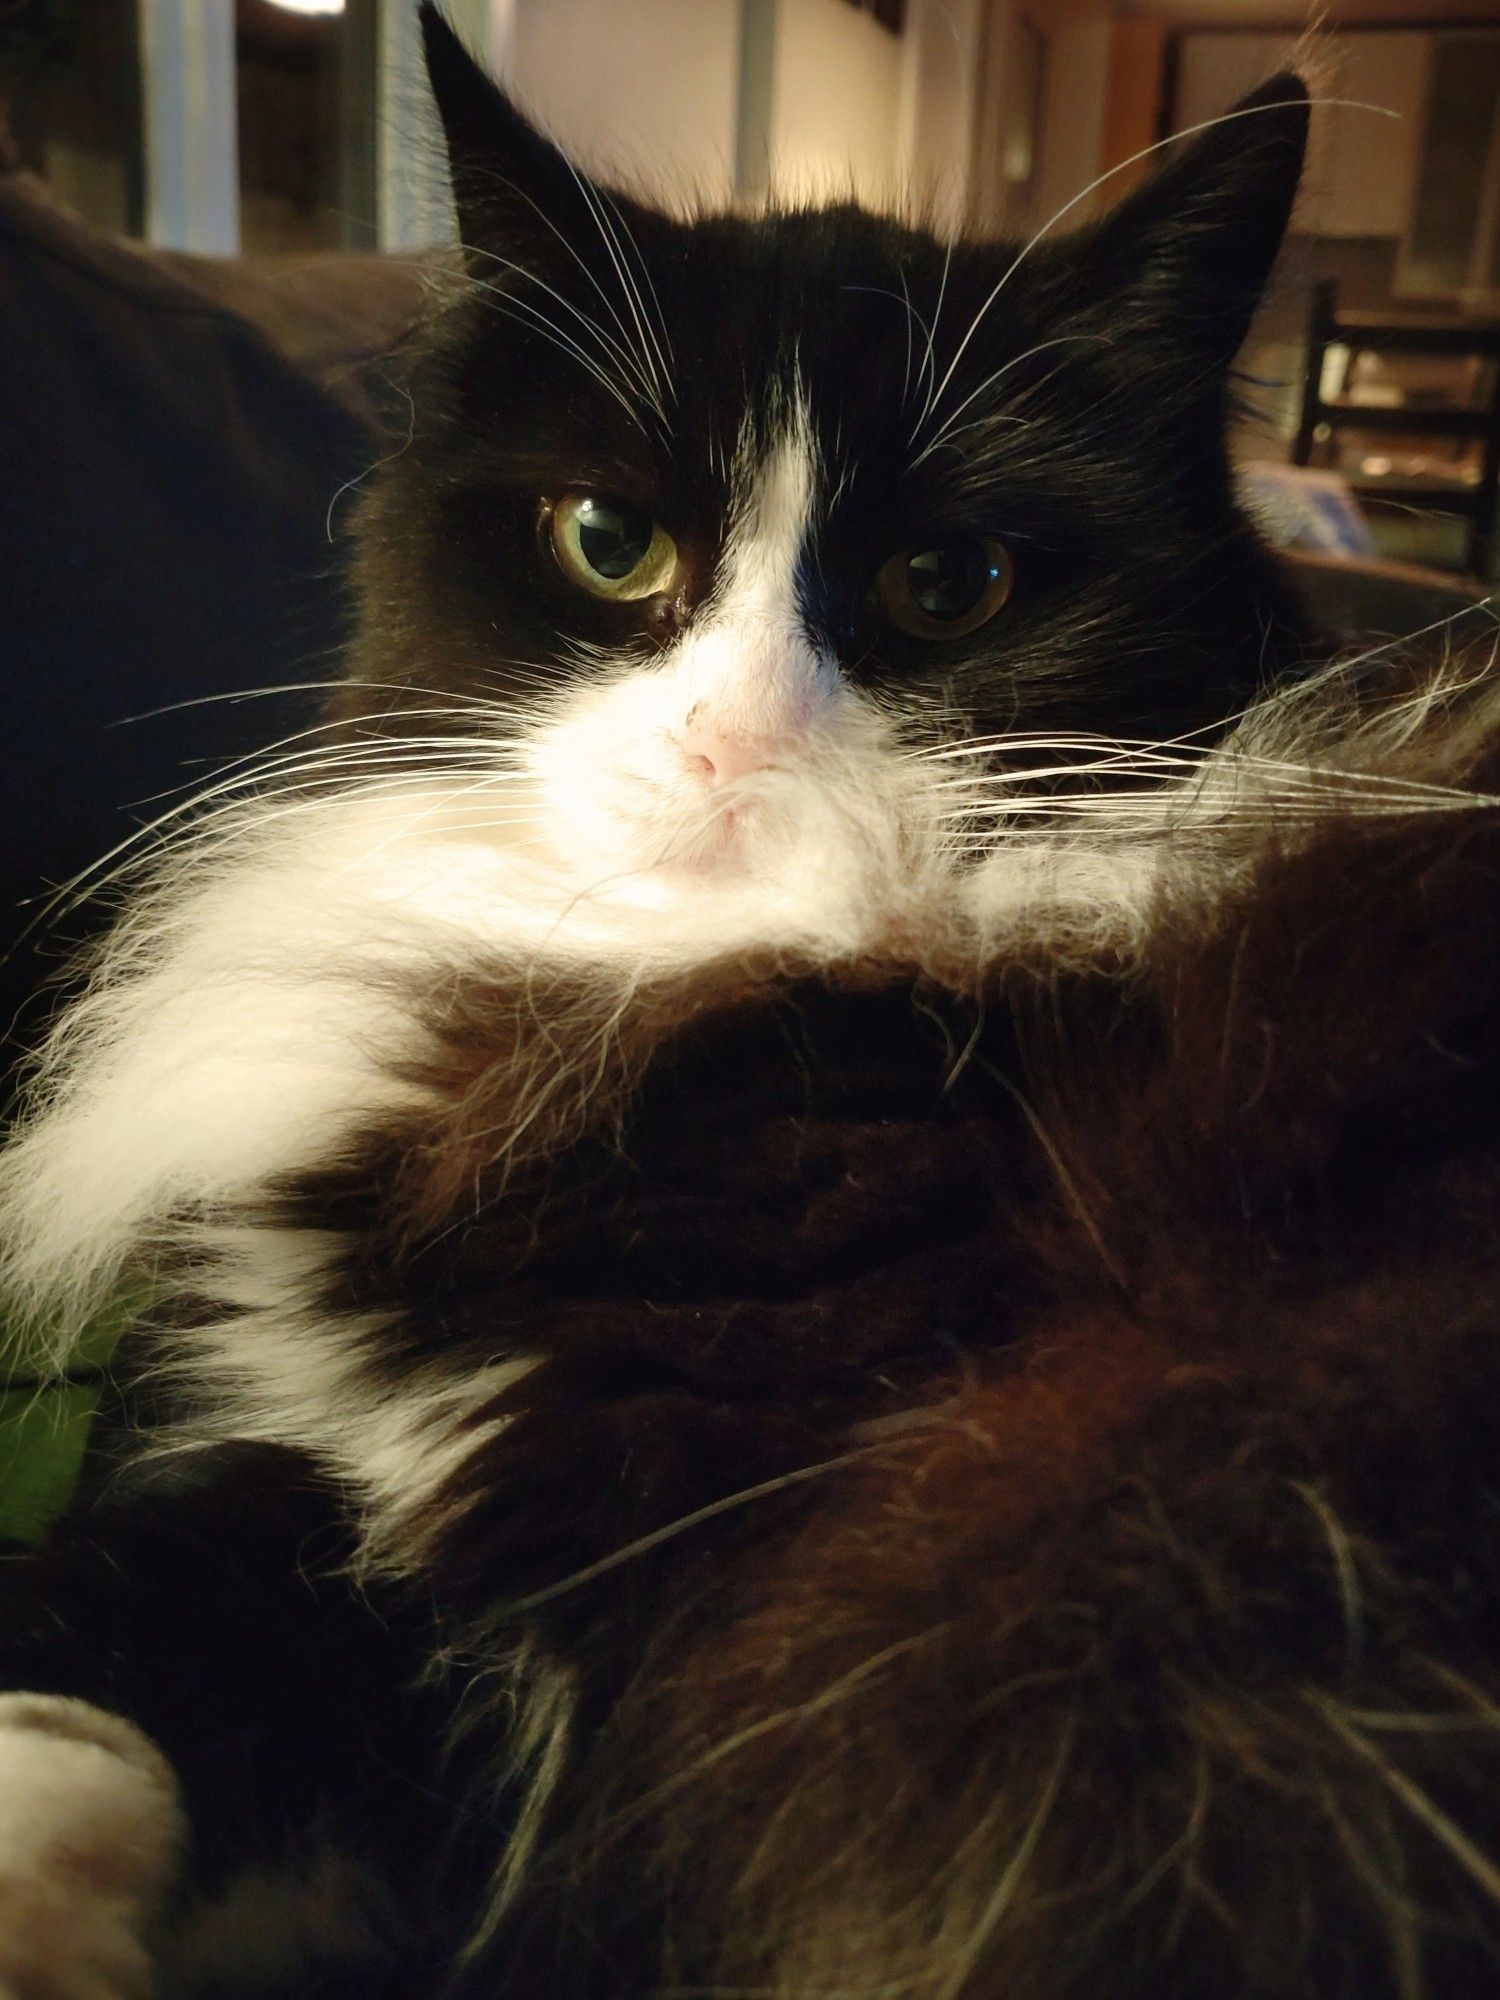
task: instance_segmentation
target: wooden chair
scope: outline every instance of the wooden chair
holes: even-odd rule
[[[1500,323],[1443,317],[1339,311],[1335,281],[1316,284],[1312,300],[1301,416],[1293,452],[1293,463],[1308,466],[1322,437],[1335,437],[1341,429],[1394,436],[1477,441],[1481,447],[1481,476],[1474,486],[1433,478],[1350,477],[1349,483],[1360,497],[1434,509],[1467,520],[1466,567],[1484,580],[1491,576],[1500,489]],[[1344,393],[1359,355],[1368,354],[1470,359],[1487,379],[1483,400],[1471,406],[1371,405],[1350,401]],[[1323,395],[1326,354],[1336,344],[1350,353],[1337,393],[1328,401]]]

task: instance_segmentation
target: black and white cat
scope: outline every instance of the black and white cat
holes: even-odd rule
[[[1047,1753],[1030,1818],[971,1812],[964,1779],[904,1702],[869,1739],[888,1813],[829,1776],[815,1798],[742,1773],[734,1758],[830,1713],[949,1626],[891,1629],[764,1714],[741,1702],[849,1612],[835,1580],[778,1625],[751,1562],[761,1535],[784,1551],[843,1487],[965,1394],[966,1369],[1040,1293],[996,1202],[1033,1200],[1038,1134],[1110,1283],[1131,1283],[1082,1183],[1026,1103],[1027,1059],[1002,997],[1068,980],[1126,1025],[1172,921],[1230,906],[1280,828],[1329,796],[1438,821],[1476,805],[1462,760],[1399,763],[1418,726],[1405,709],[1367,783],[1302,696],[1261,698],[1309,656],[1287,586],[1233,503],[1225,446],[1231,367],[1282,239],[1303,159],[1307,92],[1284,75],[1196,139],[1098,225],[1024,246],[955,242],[848,207],[674,220],[590,183],[518,116],[429,6],[422,16],[465,243],[465,266],[413,369],[411,442],[374,476],[360,527],[358,640],[329,724],[278,751],[164,852],[41,1061],[30,1113],[0,1167],[5,1296],[65,1355],[100,1313],[122,1314],[118,1413],[87,1492],[1,1600],[0,1995],[17,2000],[192,1994],[887,1992],[1200,1996],[1217,1957],[1189,1921],[1116,1985],[1027,1957],[1006,1926],[1068,1760],[1047,1729],[1002,1733],[1010,1758]],[[915,1489],[848,1532],[847,1576],[898,1514],[916,1551],[931,1528]],[[961,1659],[951,1688],[975,1771],[998,1757]],[[931,1880],[886,1864],[889,1814],[922,1826]],[[767,1858],[807,1825],[797,1876],[829,1894],[808,1918]],[[702,1773],[719,1766],[732,1803],[712,1835]]]
[[[448,139],[468,272],[413,369],[411,441],[373,479],[359,535],[359,632],[333,716],[249,775],[256,799],[213,820],[122,924],[106,966],[47,1057],[45,1128],[23,1137],[8,1169],[9,1283],[75,1327],[164,1217],[248,1198],[282,1172],[326,1157],[392,1101],[388,1068],[411,1055],[411,979],[493,957],[669,966],[764,942],[850,958],[942,909],[966,935],[1076,902],[1079,926],[1129,927],[1139,855],[1045,837],[986,863],[987,833],[1062,788],[1088,795],[1167,768],[1147,745],[1204,742],[1307,655],[1309,638],[1285,580],[1233,502],[1225,442],[1231,367],[1277,252],[1298,183],[1308,119],[1305,87],[1282,76],[1181,151],[1138,193],[1086,233],[1026,245],[950,243],[850,207],[674,221],[591,185],[507,103],[431,8],[423,14],[431,75]]]

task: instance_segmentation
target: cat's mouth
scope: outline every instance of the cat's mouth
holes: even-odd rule
[[[911,805],[885,719],[849,693],[817,719],[766,705],[741,718],[699,703],[682,703],[669,675],[630,678],[580,696],[536,730],[525,746],[524,759],[544,810],[549,842],[573,874],[601,882],[656,877],[667,883],[760,882],[821,901],[831,884],[890,843],[892,823]]]
[[[665,864],[695,875],[738,871],[751,864],[757,828],[765,819],[764,787],[751,780],[736,780],[718,787],[698,802],[698,806],[665,859]]]

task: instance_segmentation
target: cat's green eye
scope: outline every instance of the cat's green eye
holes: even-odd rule
[[[1013,565],[1004,545],[992,537],[965,535],[901,552],[883,564],[875,582],[875,598],[886,618],[902,632],[923,639],[952,640],[973,632],[995,615],[1007,601],[1013,584]]]
[[[670,536],[646,512],[610,497],[575,493],[560,500],[551,511],[551,540],[559,563],[570,580],[595,595],[619,601],[634,601],[661,593],[670,587],[678,567],[678,551]]]

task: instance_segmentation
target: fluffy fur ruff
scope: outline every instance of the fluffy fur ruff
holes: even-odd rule
[[[761,797],[734,876],[571,883],[534,833],[431,785],[388,780],[245,809],[203,832],[125,927],[48,1055],[3,1180],[7,1287],[68,1342],[108,1299],[132,1300],[126,1460],[190,1464],[205,1451],[273,1446],[332,1494],[337,1530],[298,1528],[273,1561],[394,1593],[412,1650],[390,1682],[439,1690],[414,1768],[469,1845],[414,1864],[469,1885],[439,1899],[453,1989],[483,1991],[1005,1994],[1008,2000],[1274,1994],[1308,2000],[1489,1994],[1500,1944],[1500,1586],[1494,1532],[1500,1054],[1500,697],[1457,673],[1378,697],[1347,672],[1264,705],[1178,780],[994,822],[976,861],[914,758]],[[181,1768],[187,1716],[147,1690],[135,1705]],[[357,1759],[302,1808],[304,1830],[347,1816]]]

